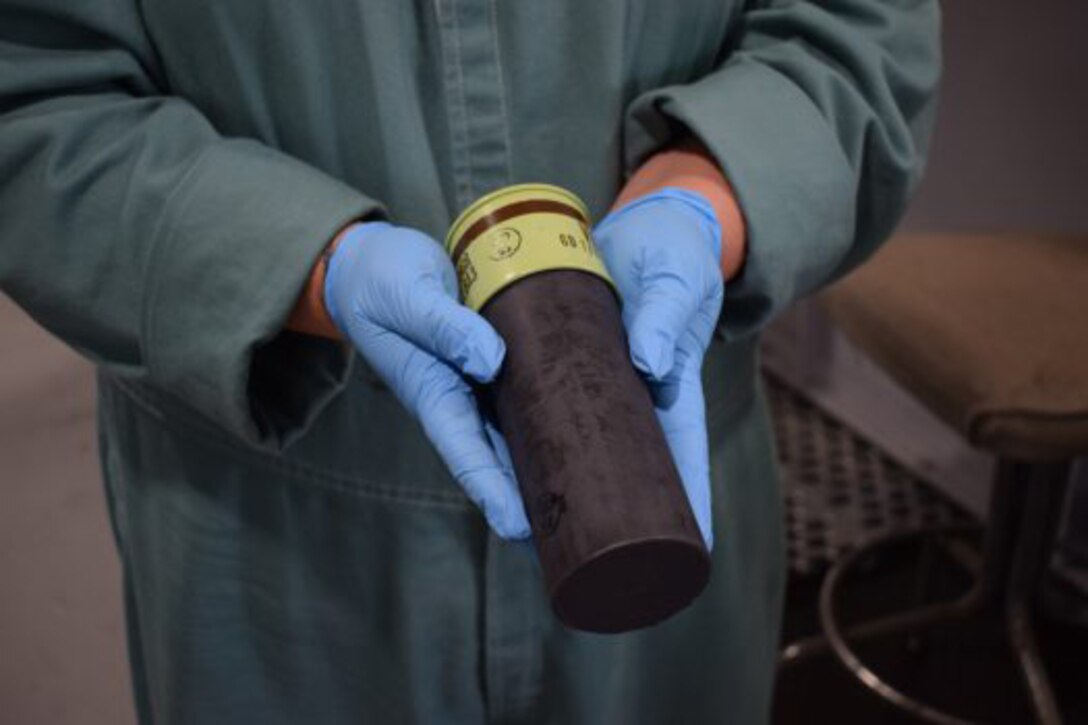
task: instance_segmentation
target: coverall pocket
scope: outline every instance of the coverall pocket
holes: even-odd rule
[[[100,381],[102,407],[100,418],[105,437],[127,449],[126,455],[155,448],[156,440],[178,439],[178,444],[194,448],[192,455],[199,458],[214,456],[231,462],[243,470],[262,471],[298,484],[315,486],[356,496],[458,508],[471,508],[471,504],[452,478],[418,426],[387,388],[353,375],[346,388],[327,405],[305,434],[283,451],[262,448],[230,435],[182,404],[150,386],[102,375]],[[204,475],[214,477],[218,472],[209,469]],[[208,455],[201,455],[200,449],[208,449]]]

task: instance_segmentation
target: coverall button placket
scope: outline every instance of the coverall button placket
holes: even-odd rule
[[[435,0],[442,41],[443,75],[452,154],[452,162],[458,206],[464,208],[481,195],[511,182],[510,135],[507,101],[499,49],[497,8],[494,0]]]
[[[435,7],[441,32],[444,86],[457,203],[462,209],[483,194],[511,182],[510,133],[499,45],[496,0],[436,0]],[[538,578],[533,575],[531,555],[524,546],[503,541],[489,534],[485,555],[483,606],[483,682],[489,720],[496,723],[532,722],[542,687],[543,637],[541,619],[533,604],[540,599]]]

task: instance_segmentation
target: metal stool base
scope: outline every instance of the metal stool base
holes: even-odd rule
[[[849,639],[856,639],[858,633],[871,637],[877,635],[905,634],[927,628],[936,624],[968,617],[982,608],[982,600],[977,586],[961,598],[950,602],[926,607],[875,621],[846,633],[839,627],[835,609],[835,600],[842,581],[859,560],[879,549],[914,538],[922,539],[936,535],[959,534],[968,533],[964,526],[899,533],[874,540],[843,558],[829,571],[821,586],[819,600],[820,623],[828,646],[857,680],[885,700],[925,721],[942,725],[972,725],[970,721],[943,712],[905,694],[881,678],[864,664],[852,648]]]
[[[786,665],[829,651],[865,686],[886,701],[924,721],[944,725],[970,725],[970,721],[945,713],[901,692],[866,666],[853,650],[849,641],[917,631],[941,622],[964,618],[986,609],[1000,609],[1038,721],[1044,725],[1061,725],[1061,716],[1040,656],[1031,624],[1033,598],[1039,581],[1047,567],[1054,530],[1064,497],[1069,469],[1068,463],[1028,464],[1000,461],[995,482],[981,572],[970,592],[956,601],[926,607],[856,625],[844,633],[836,617],[835,600],[842,581],[861,558],[885,547],[912,539],[929,540],[933,537],[964,535],[973,527],[947,526],[900,532],[875,538],[840,559],[828,572],[820,588],[819,611],[823,637],[811,637],[785,647],[780,661]]]

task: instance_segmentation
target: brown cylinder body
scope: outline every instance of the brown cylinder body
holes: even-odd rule
[[[655,624],[687,606],[703,590],[709,578],[710,560],[653,408],[649,390],[630,362],[619,305],[608,275],[589,235],[589,211],[572,192],[546,184],[521,184],[497,190],[471,204],[452,225],[446,241],[465,303],[490,321],[506,342],[507,356],[497,381],[486,389],[509,448],[554,611],[567,626],[595,632],[622,632]]]
[[[631,364],[616,296],[605,281],[584,271],[552,270],[519,279],[488,301],[481,311],[506,341],[507,355],[502,372],[490,390],[501,429],[507,441],[555,613],[569,627],[596,632],[622,632],[655,624],[687,606],[706,587],[711,563],[654,411],[648,388]]]

